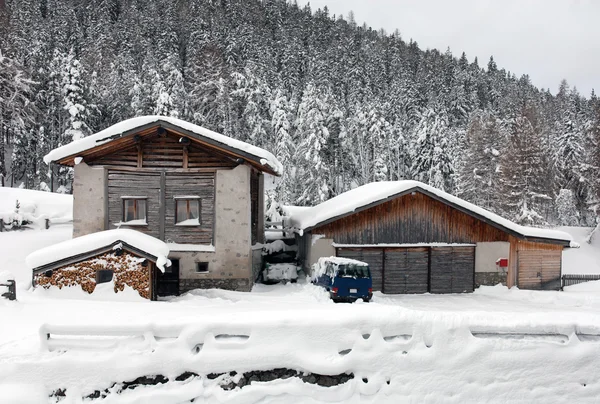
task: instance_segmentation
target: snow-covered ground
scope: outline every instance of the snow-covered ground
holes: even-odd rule
[[[372,303],[333,304],[323,290],[308,284],[256,285],[251,293],[203,289],[165,301],[97,301],[76,293],[80,298],[62,299],[55,291],[27,290],[30,279],[24,257],[32,251],[71,238],[71,225],[59,225],[43,230],[0,233],[0,269],[13,271],[18,283],[18,302],[0,300],[0,403],[33,403],[54,402],[47,395],[59,388],[66,389],[66,397],[60,403],[81,403],[83,396],[141,376],[162,374],[172,381],[154,386],[145,386],[93,401],[101,403],[188,403],[216,402],[233,403],[374,403],[563,402],[594,403],[600,395],[600,281],[568,287],[564,292],[509,290],[501,286],[480,288],[471,294],[449,295],[384,295],[376,292]],[[206,374],[270,369],[287,368],[319,374],[354,373],[354,379],[336,387],[324,387],[302,382],[299,378],[260,382],[226,392],[218,385],[224,378],[208,379]],[[566,229],[583,248],[564,251],[564,273],[597,273],[600,247],[583,242],[588,229]],[[182,382],[173,379],[187,370],[199,375]],[[115,334],[92,338],[75,335],[80,333]],[[53,333],[47,342],[45,332]]]
[[[587,227],[560,227],[559,229],[572,235],[574,241],[580,245],[580,248],[572,249],[567,249],[563,251],[563,274],[600,274],[600,234],[596,234],[592,239],[590,244],[586,241],[592,229]]]

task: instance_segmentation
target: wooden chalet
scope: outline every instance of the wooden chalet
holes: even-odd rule
[[[560,285],[562,250],[570,245],[571,236],[563,232],[520,226],[474,205],[422,183],[414,181],[400,181],[367,184],[292,216],[289,225],[297,230],[301,257],[307,270],[319,257],[333,255],[361,260],[370,264],[373,277],[373,289],[393,294],[402,293],[451,293],[470,292],[478,285],[492,285],[500,283],[525,289],[558,289]]]
[[[264,174],[279,175],[282,169],[280,164],[272,154],[264,150],[178,119],[159,116],[145,116],[131,119],[117,124],[98,133],[54,150],[45,157],[45,162],[73,167],[74,223],[74,237],[116,228],[136,230],[166,242],[170,250],[169,258],[173,264],[167,272],[159,277],[157,287],[161,294],[174,294],[197,288],[215,287],[249,291],[260,268],[260,250],[256,253],[251,246],[264,240],[263,195]]]

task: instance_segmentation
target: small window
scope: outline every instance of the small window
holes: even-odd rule
[[[199,273],[207,273],[209,272],[208,267],[208,262],[197,262],[196,265],[196,272]]]
[[[175,221],[176,225],[181,226],[197,226],[201,224],[200,211],[200,199],[195,197],[175,197]]]
[[[106,283],[111,281],[113,278],[113,270],[97,270],[96,275],[96,284]]]
[[[133,198],[123,198],[123,217],[122,221],[129,225],[146,225],[146,218],[147,204],[145,198],[131,197]]]

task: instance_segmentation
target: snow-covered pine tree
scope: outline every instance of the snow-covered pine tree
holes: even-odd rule
[[[292,159],[295,149],[290,133],[289,110],[288,100],[283,90],[280,89],[276,91],[274,98],[271,102],[271,129],[275,138],[274,152],[276,157],[283,165],[284,171],[275,191],[276,199],[281,202],[289,202],[288,197],[291,196],[295,189],[293,185],[293,163]]]
[[[413,178],[450,193],[454,192],[454,183],[453,178],[454,170],[453,165],[448,152],[448,127],[444,115],[438,113],[432,109],[426,109],[423,114],[420,122],[415,129],[416,142],[412,151],[412,163],[411,172]]]
[[[299,104],[297,117],[295,125],[296,129],[296,137],[299,141],[294,160],[296,162],[297,180],[296,186],[300,188],[300,194],[295,203],[302,205],[314,205],[331,198],[331,189],[329,181],[330,176],[329,167],[324,163],[329,132],[326,126],[326,120],[331,108],[331,99],[316,88],[313,83],[309,83]]]
[[[579,213],[577,209],[575,197],[573,193],[570,189],[561,189],[555,201],[557,212],[558,224],[565,226],[575,226],[579,225],[580,221]]]
[[[547,193],[547,189],[544,185],[544,179],[546,163],[544,154],[541,145],[540,133],[535,125],[537,112],[532,106],[525,109],[509,123],[509,138],[507,143],[510,148],[509,152],[504,153],[501,160],[501,169],[503,205],[502,209],[505,215],[518,223],[526,225],[541,225],[547,223],[542,214],[552,199]]]
[[[499,124],[494,116],[488,112],[480,112],[472,114],[466,133],[466,150],[463,159],[463,165],[459,174],[458,196],[494,212],[498,212],[500,174],[499,169],[501,141],[502,137]]]
[[[62,144],[81,139],[91,133],[90,129],[87,124],[90,113],[85,95],[85,82],[83,78],[83,68],[76,57],[73,48],[63,59],[62,82],[63,108],[68,114],[67,125],[63,133]]]

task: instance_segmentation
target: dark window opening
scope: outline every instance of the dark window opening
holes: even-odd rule
[[[201,224],[200,209],[200,199],[196,198],[176,198],[175,203],[175,223],[178,225],[187,225],[192,226]]]
[[[111,281],[113,278],[113,270],[98,270],[96,273],[96,284],[106,283]]]
[[[147,206],[146,199],[136,198],[123,198],[123,217],[122,221],[126,223],[134,222],[130,224],[146,224],[146,216]]]
[[[208,266],[208,262],[197,262],[196,265],[196,272],[199,273],[205,273],[209,272]]]

